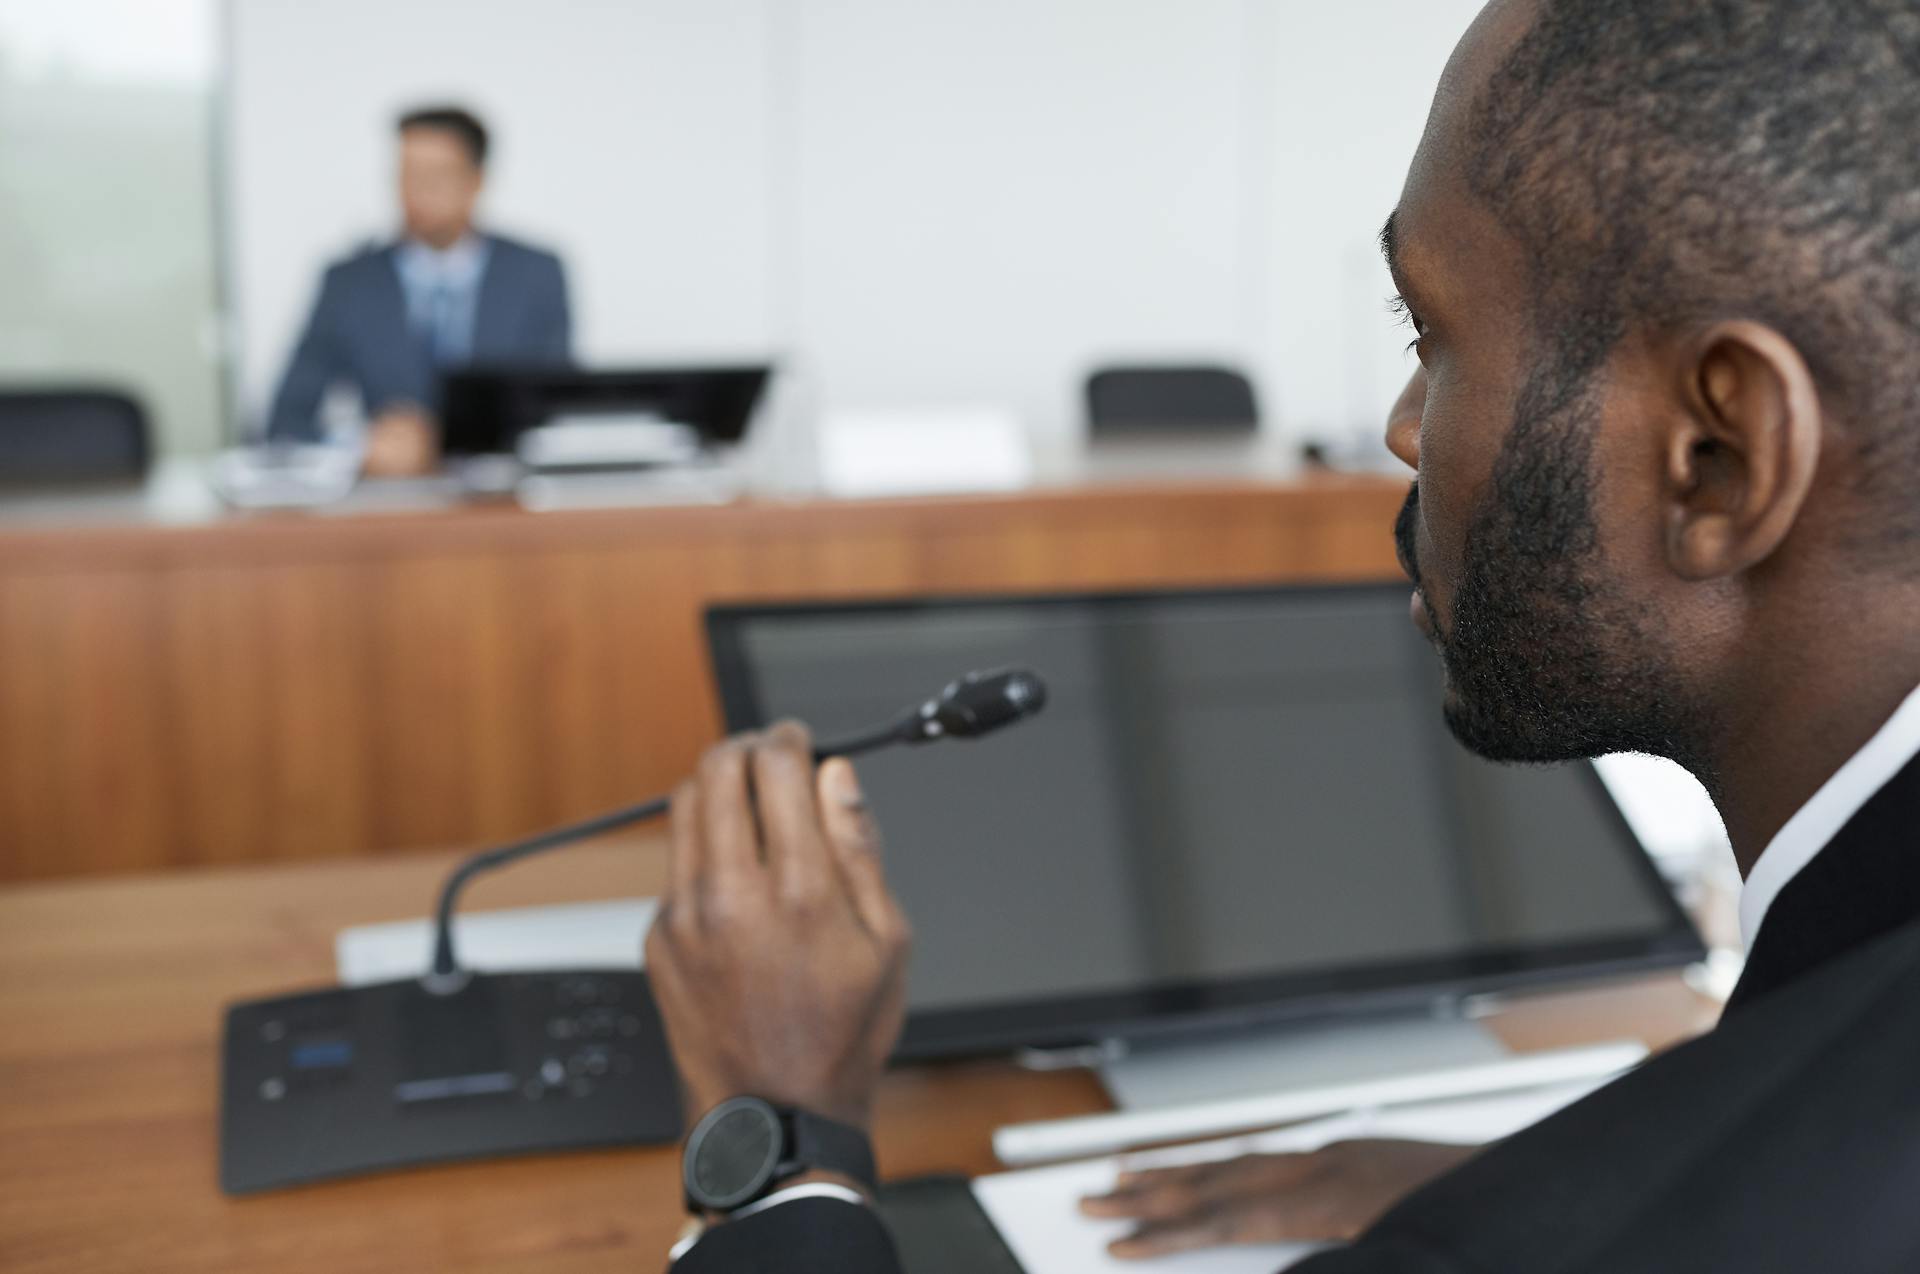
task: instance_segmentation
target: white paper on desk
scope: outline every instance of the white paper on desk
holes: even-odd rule
[[[1028,1274],[1273,1274],[1317,1250],[1319,1245],[1290,1243],[1216,1248],[1159,1259],[1148,1264],[1116,1260],[1105,1253],[1106,1244],[1130,1230],[1130,1222],[1084,1218],[1076,1209],[1080,1197],[1110,1190],[1119,1171],[1215,1161],[1253,1153],[1303,1152],[1355,1137],[1399,1137],[1460,1144],[1478,1144],[1502,1138],[1539,1120],[1601,1086],[1596,1081],[1510,1094],[1338,1115],[1283,1129],[1145,1152],[985,1176],[973,1181],[975,1196]]]
[[[967,492],[1005,492],[1021,489],[1033,481],[1032,447],[1017,417],[994,408],[924,407],[886,411],[838,411],[824,417],[819,428],[819,462],[822,485],[829,494],[840,497],[875,497]]]
[[[453,924],[455,946],[464,967],[488,972],[569,969],[621,969],[642,967],[642,943],[656,913],[656,898],[627,899],[472,912],[456,915]],[[336,961],[340,983],[351,986],[421,976],[429,966],[433,932],[428,918],[344,928],[336,937]]]

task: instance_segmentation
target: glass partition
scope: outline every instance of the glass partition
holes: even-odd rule
[[[85,385],[119,388],[139,399],[151,417],[157,454],[202,453],[219,447],[224,435],[223,381],[215,245],[213,117],[217,98],[217,0],[0,0],[0,293],[0,386]]]

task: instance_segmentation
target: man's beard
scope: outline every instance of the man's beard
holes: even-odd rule
[[[1493,469],[1490,493],[1470,523],[1448,624],[1428,605],[1433,635],[1451,686],[1444,712],[1451,731],[1470,750],[1495,761],[1553,763],[1625,751],[1648,752],[1691,764],[1700,755],[1690,742],[1705,722],[1685,704],[1666,644],[1607,571],[1593,507],[1593,453],[1598,421],[1598,396],[1545,374],[1528,384]],[[1395,525],[1401,559],[1419,585],[1414,523],[1419,491],[1415,488]]]

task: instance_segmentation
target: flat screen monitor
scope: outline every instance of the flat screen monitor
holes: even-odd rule
[[[694,429],[706,446],[740,442],[770,375],[770,366],[753,365],[584,370],[564,368],[474,368],[448,374],[443,380],[442,449],[449,455],[488,455],[512,452],[521,434],[559,416],[573,417],[646,415]]]
[[[885,838],[886,871],[916,932],[902,1058],[950,1055],[1429,1003],[1441,997],[1678,965],[1702,958],[1701,941],[1590,764],[1503,768],[1469,754],[1443,725],[1438,660],[1409,622],[1404,584],[1227,591],[717,607],[706,620],[719,690],[730,730],[796,716],[823,737],[870,728],[967,670],[1023,665],[1042,674],[1050,693],[1040,716],[989,738],[880,753],[861,761],[862,781]]]

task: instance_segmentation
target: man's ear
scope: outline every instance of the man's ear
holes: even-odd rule
[[[1798,519],[1816,475],[1823,429],[1822,409],[1812,373],[1796,347],[1775,329],[1748,320],[1714,324],[1687,343],[1680,366],[1682,406],[1665,441],[1666,551],[1670,566],[1684,579],[1703,580],[1733,575],[1754,567],[1780,548]]]

